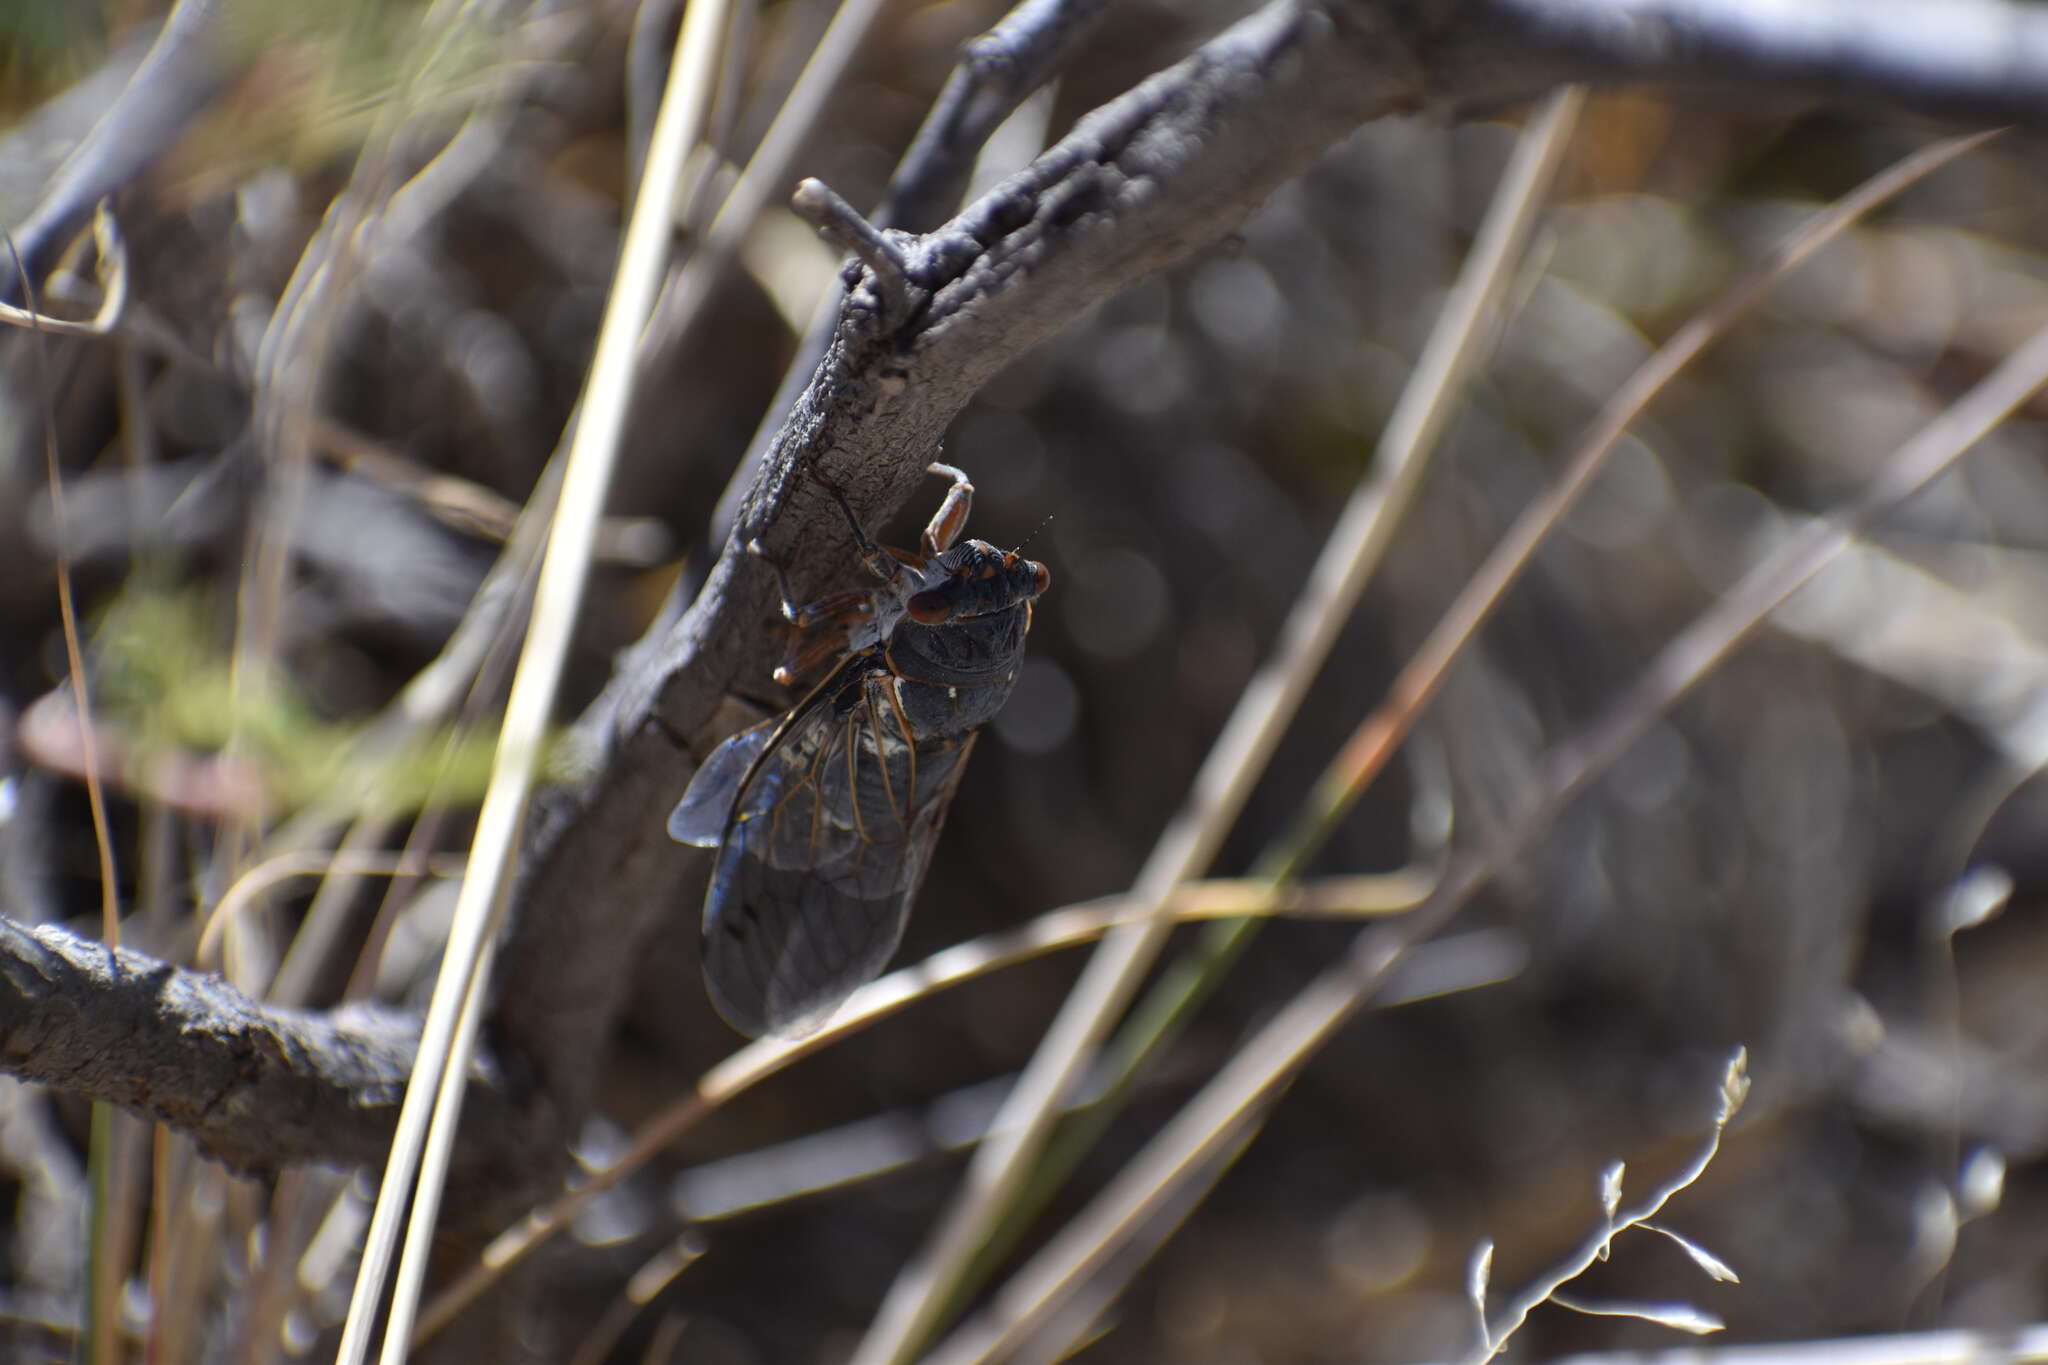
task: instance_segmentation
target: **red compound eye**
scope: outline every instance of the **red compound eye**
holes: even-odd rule
[[[912,597],[907,604],[906,612],[911,620],[924,625],[935,625],[947,621],[953,614],[953,605],[937,592],[923,592]]]
[[[1034,571],[1034,593],[1043,594],[1049,589],[1050,581],[1049,569],[1043,563],[1033,563],[1032,567]]]

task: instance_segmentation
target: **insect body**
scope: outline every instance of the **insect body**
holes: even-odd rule
[[[837,655],[832,672],[788,714],[733,736],[708,757],[669,819],[669,834],[681,842],[718,849],[703,912],[703,960],[710,997],[726,1020],[747,1034],[800,1034],[816,1028],[859,986],[879,974],[896,948],[978,728],[1000,710],[1014,685],[1035,600],[1050,583],[1046,567],[978,540],[961,540],[973,490],[961,470],[934,463],[954,484],[923,534],[920,555],[881,550],[853,525],[862,560],[882,585],[797,608],[784,589],[784,613],[799,629],[777,681],[791,682]]]

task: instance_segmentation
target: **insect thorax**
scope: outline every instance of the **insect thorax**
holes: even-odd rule
[[[1020,603],[993,614],[929,626],[907,621],[899,625],[888,646],[889,665],[902,680],[898,693],[916,734],[961,735],[985,723],[1001,709],[1013,687],[1030,619],[1030,605]]]

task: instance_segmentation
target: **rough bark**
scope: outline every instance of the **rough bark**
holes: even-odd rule
[[[294,1163],[369,1164],[380,1160],[388,1145],[415,1050],[420,1020],[408,1013],[363,1005],[319,1013],[259,1005],[215,976],[180,968],[47,925],[31,928],[0,918],[0,1064],[20,1078],[117,1104],[188,1133],[205,1153],[244,1173],[272,1173]],[[466,1176],[506,1165],[513,1156],[513,1108],[495,1078],[482,1069],[473,1074],[467,1114],[474,1128],[463,1149]]]

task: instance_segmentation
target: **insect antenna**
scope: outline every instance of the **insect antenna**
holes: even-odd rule
[[[1039,524],[1025,539],[1013,548],[1013,553],[1019,553],[1035,539],[1054,518],[1054,514],[1048,514]]]

